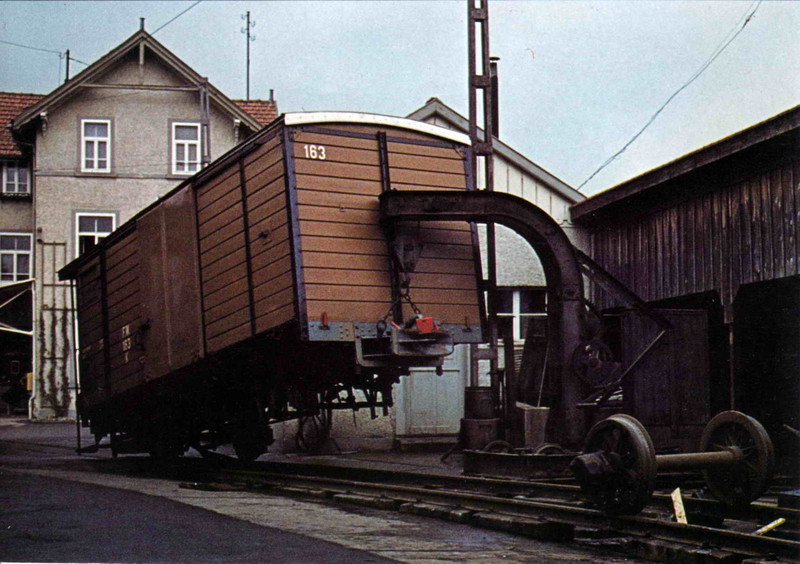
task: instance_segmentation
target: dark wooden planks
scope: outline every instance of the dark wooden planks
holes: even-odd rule
[[[136,331],[143,321],[141,307],[140,282],[138,274],[140,243],[137,232],[133,230],[117,241],[112,248],[105,250],[105,256],[97,258],[83,267],[77,276],[77,306],[80,313],[79,336],[79,346],[81,388],[86,405],[93,406],[126,388],[121,382],[126,379],[139,383],[144,373],[144,366],[135,347]]]
[[[698,188],[700,195],[645,215],[638,214],[631,220],[596,226],[592,238],[592,249],[597,261],[646,300],[657,300],[713,290],[718,292],[728,315],[739,288],[743,284],[798,274],[798,202],[800,190],[797,180],[798,163],[784,162],[742,178],[735,179],[713,191]],[[595,292],[600,307],[610,307],[615,303],[601,292]]]

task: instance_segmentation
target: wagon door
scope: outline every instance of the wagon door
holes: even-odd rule
[[[146,365],[148,378],[158,378],[192,363],[202,356],[202,327],[199,307],[200,301],[198,279],[194,201],[190,187],[186,187],[137,220],[137,235],[147,251],[140,255],[142,299],[142,322],[145,328],[139,340],[139,348]]]

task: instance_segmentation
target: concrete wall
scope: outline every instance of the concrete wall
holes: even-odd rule
[[[0,199],[0,232],[18,232],[22,234],[31,234],[33,230],[33,225],[32,204],[31,200]]]

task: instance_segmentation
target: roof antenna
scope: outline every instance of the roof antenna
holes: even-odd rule
[[[145,19],[144,17],[140,17],[140,31],[144,31],[145,29]]]

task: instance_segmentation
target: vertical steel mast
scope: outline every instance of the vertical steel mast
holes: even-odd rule
[[[496,76],[496,70],[489,54],[489,19],[488,0],[468,0],[469,84],[469,133],[472,145],[472,169],[475,173],[476,185],[482,177],[484,181],[483,189],[490,191],[494,190],[493,140],[496,130],[497,108],[492,78]],[[488,275],[483,285],[488,297],[487,301],[489,317],[490,369],[492,387],[498,390],[497,368],[498,322],[496,301],[497,281],[495,231],[495,224],[490,222],[486,225],[487,263]],[[478,120],[482,116],[483,122],[483,133],[479,131]],[[477,385],[477,374],[472,374],[472,385]]]

